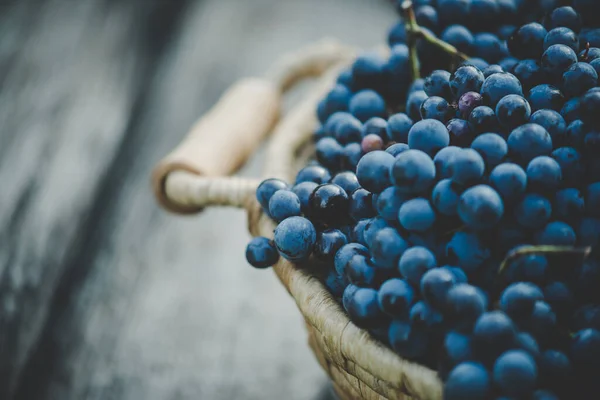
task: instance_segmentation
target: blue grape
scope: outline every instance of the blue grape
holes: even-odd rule
[[[541,192],[554,191],[558,188],[561,183],[562,177],[561,167],[554,159],[547,156],[539,156],[531,160],[526,169],[528,187],[530,190],[541,191]]]
[[[447,71],[441,70],[437,70],[433,72],[425,79],[423,89],[427,95],[431,97],[436,96],[443,98],[449,101],[452,99],[452,92],[450,86],[450,80],[451,74]]]
[[[576,188],[567,188],[561,190],[556,193],[553,208],[554,215],[558,218],[565,221],[570,222],[576,221],[583,216],[585,209],[585,201],[581,191]]]
[[[419,150],[410,149],[399,154],[395,159],[390,169],[391,180],[398,189],[403,193],[417,194],[427,189],[433,184],[436,174],[434,161],[427,154]]]
[[[427,351],[428,341],[427,336],[412,327],[409,323],[399,320],[393,320],[389,328],[388,339],[392,348],[400,355],[409,359],[414,359],[424,356]]]
[[[353,142],[358,142],[361,138],[362,124],[357,118],[351,117],[353,118],[346,118],[340,121],[336,124],[335,131],[335,136],[337,140],[340,144],[347,144]]]
[[[306,181],[297,184],[293,186],[291,190],[296,194],[300,202],[301,210],[304,214],[308,211],[308,204],[310,196],[314,190],[318,185],[317,183],[310,181]]]
[[[316,231],[313,225],[308,219],[298,216],[294,216],[281,221],[275,230],[275,243],[280,254],[285,258],[293,262],[304,261],[310,256],[313,247],[316,241]]]
[[[571,359],[576,366],[581,366],[587,368],[592,368],[597,371],[600,366],[600,332],[594,329],[585,329],[576,333],[576,334],[572,340],[571,347]]]
[[[330,183],[320,185],[316,188],[309,198],[309,214],[313,219],[328,225],[338,226],[347,221],[349,214],[350,201],[348,196],[344,189],[337,185]]]
[[[372,194],[363,188],[359,188],[353,192],[350,196],[349,215],[355,220],[360,220],[366,218],[370,218],[375,215],[375,211],[372,204]]]
[[[457,215],[458,205],[461,193],[460,185],[456,184],[449,179],[442,179],[437,183],[432,192],[431,201],[435,209],[441,214],[449,216]]]
[[[545,155],[549,155],[552,150],[552,140],[548,132],[541,126],[536,124],[528,123],[517,128],[512,131],[507,140],[509,151],[509,155],[515,160],[524,165],[528,164],[534,157]]]
[[[418,90],[410,93],[407,98],[406,105],[406,113],[411,120],[416,121],[421,120],[420,112],[420,108],[422,104],[428,97],[426,93],[422,90]]]
[[[494,110],[489,107],[485,106],[479,106],[474,109],[469,116],[468,120],[472,127],[475,133],[494,132],[499,130],[500,126],[496,115]]]
[[[531,254],[527,255],[521,255],[509,264],[507,274],[510,282],[518,281],[529,282],[536,284],[541,284],[545,282],[549,265],[547,258],[545,256],[537,254]]]
[[[356,254],[351,257],[346,266],[346,276],[351,283],[360,287],[375,288],[379,287],[379,285],[389,277],[389,275],[386,270],[376,267],[373,263],[370,258],[362,254]]]
[[[571,330],[578,331],[583,329],[592,328],[598,330],[600,329],[600,305],[591,304],[587,304],[578,308],[573,315],[573,317],[570,326]]]
[[[377,324],[385,317],[383,313],[379,308],[378,301],[378,294],[376,290],[369,288],[358,288],[350,298],[346,310],[351,319],[357,326],[366,328]]]
[[[403,143],[396,143],[385,149],[387,150],[384,150],[395,157],[399,155],[401,153],[407,150],[409,150],[409,146],[407,144]]]
[[[572,316],[575,308],[575,298],[570,288],[564,282],[556,281],[545,286],[543,291],[545,300],[556,314],[559,321],[566,321]]]
[[[339,186],[349,195],[359,188],[361,187],[356,176],[353,172],[348,171],[344,171],[337,174],[332,178],[331,183],[335,184]]]
[[[325,286],[333,296],[336,299],[341,299],[345,290],[349,283],[346,277],[338,275],[332,269],[327,274],[323,282]]]
[[[493,133],[486,133],[478,136],[471,144],[471,148],[475,150],[480,154],[484,161],[487,169],[490,170],[503,162],[508,152],[508,146],[505,140],[500,135]]]
[[[528,90],[542,83],[544,78],[540,63],[537,59],[525,59],[518,62],[513,69],[512,73],[519,79],[522,84],[524,89]]]
[[[537,366],[533,358],[525,352],[520,350],[510,350],[503,354],[496,360],[493,370],[493,378],[494,382],[505,394],[513,396],[525,396],[531,394],[535,388],[538,373]]]
[[[515,320],[522,320],[530,317],[533,312],[536,302],[544,298],[541,290],[536,286],[530,283],[522,282],[510,284],[503,292],[500,299],[500,308],[509,316]]]
[[[317,142],[315,150],[317,161],[322,165],[327,168],[332,170],[336,170],[340,168],[342,164],[343,158],[343,147],[334,138],[328,137],[324,137]]]
[[[331,178],[329,171],[325,168],[319,165],[310,165],[300,170],[296,176],[295,185],[303,182],[313,182],[319,184],[321,184],[329,182]]]
[[[467,92],[460,97],[458,101],[458,108],[460,113],[463,118],[468,118],[471,113],[475,108],[483,105],[484,101],[482,96],[477,92]]]
[[[511,319],[504,313],[500,311],[490,311],[481,315],[477,320],[473,329],[473,343],[476,356],[483,360],[492,362],[504,352],[515,346],[517,333],[516,328]]]
[[[446,251],[449,261],[454,264],[459,265],[468,273],[474,272],[487,260],[491,257],[490,250],[477,235],[476,233],[460,231],[455,233],[447,244]]]
[[[551,389],[563,392],[572,384],[573,370],[570,360],[563,352],[556,350],[549,349],[542,353],[538,360],[540,381],[537,383]]]
[[[373,261],[379,267],[389,269],[396,268],[401,255],[408,247],[408,243],[403,239],[395,228],[384,228],[376,232],[370,244],[370,249]]]
[[[504,97],[512,94],[520,96],[523,96],[522,86],[519,80],[513,75],[509,73],[499,73],[489,76],[481,86],[481,93],[485,101],[493,107],[495,107],[500,101]]]
[[[581,245],[594,246],[600,244],[600,219],[594,218],[582,218],[577,227],[576,232],[578,240]]]
[[[515,215],[518,222],[522,227],[533,229],[538,229],[544,226],[550,219],[552,212],[552,207],[550,202],[547,198],[537,194],[531,193],[526,195],[520,203],[515,207]]]
[[[376,233],[380,230],[387,227],[391,226],[388,221],[380,217],[377,217],[370,219],[368,223],[365,227],[364,236],[365,240],[369,247]]]
[[[285,190],[279,190],[275,192],[269,201],[269,214],[275,221],[279,222],[289,217],[301,215],[301,205],[299,197],[292,191],[287,189]]]
[[[507,42],[508,47],[512,55],[520,59],[533,58],[539,58],[543,52],[543,45],[547,32],[547,31],[541,24],[533,22],[522,26],[511,35]]]
[[[473,357],[472,352],[472,341],[469,336],[459,332],[451,331],[445,335],[444,339],[443,348],[444,354],[450,361],[454,365],[467,361],[472,360]]]
[[[421,118],[424,120],[430,119],[434,119],[444,123],[448,121],[452,116],[454,114],[454,110],[446,100],[440,97],[436,96],[432,96],[427,99],[422,103],[420,111]]]
[[[256,268],[262,269],[274,265],[279,260],[279,254],[273,241],[265,237],[254,237],[247,246],[245,255],[249,264]]]
[[[559,79],[570,66],[577,62],[577,56],[574,50],[567,46],[560,44],[556,44],[549,47],[542,56],[541,63],[542,69],[547,75],[549,77],[556,80]]]
[[[358,243],[362,245],[366,245],[366,242],[364,238],[364,231],[366,226],[368,222],[368,219],[364,219],[357,221],[352,230],[349,240],[353,242]]]
[[[388,32],[387,41],[388,39],[388,46],[392,47],[397,44],[401,44],[406,43],[406,31],[405,24],[401,21],[391,27],[391,28]]]
[[[528,122],[531,115],[531,108],[528,102],[521,95],[507,95],[499,101],[496,107],[496,115],[501,125],[505,128],[511,130]]]
[[[590,64],[583,62],[577,62],[571,66],[562,76],[562,86],[565,94],[570,97],[583,95],[587,91],[597,85],[598,81],[598,75],[595,69]]]
[[[460,51],[467,54],[471,53],[472,45],[473,47],[474,38],[471,32],[465,27],[461,25],[450,25],[443,31],[441,37],[442,41],[450,44]]]
[[[360,244],[356,243],[350,243],[341,247],[336,253],[334,257],[334,266],[336,271],[338,275],[346,275],[347,266],[353,256],[358,255],[368,255],[368,249],[364,246]]]
[[[477,68],[473,66],[467,65],[458,68],[452,75],[450,79],[450,87],[455,98],[459,98],[464,94],[468,92],[479,92],[485,80],[483,73]]]
[[[587,215],[593,217],[600,217],[600,182],[596,182],[587,186],[586,191],[585,200]]]
[[[580,182],[582,177],[585,173],[585,167],[583,163],[582,157],[577,150],[571,147],[561,147],[555,149],[552,153],[552,158],[559,164],[562,174],[562,183],[566,185],[576,185]]]
[[[379,308],[385,313],[391,317],[396,318],[402,318],[407,316],[415,298],[415,294],[413,289],[405,280],[394,278],[385,281],[379,289],[378,294]]]
[[[396,221],[398,216],[398,212],[402,204],[407,201],[410,197],[403,193],[396,187],[389,187],[382,192],[377,198],[375,207],[379,215],[389,221]]]
[[[393,156],[383,151],[373,151],[363,156],[357,166],[356,175],[361,186],[373,193],[379,193],[391,185],[390,178],[390,169],[395,160]]]
[[[491,389],[491,380],[489,374],[483,365],[473,362],[464,362],[457,365],[450,373],[444,387],[444,400],[483,400],[488,399]]]
[[[536,340],[529,334],[525,332],[522,332],[517,335],[517,347],[522,350],[526,352],[536,360],[540,355],[540,351],[539,346]]]
[[[565,114],[561,110],[565,102],[565,98],[562,92],[555,86],[548,84],[541,84],[532,88],[529,92],[527,99],[531,107],[534,112],[543,109],[549,109],[557,111],[561,111],[561,115],[566,118]]]
[[[387,122],[384,118],[374,117],[366,121],[362,127],[361,134],[363,138],[370,134],[376,135],[383,139],[384,141],[388,140],[387,135]]]
[[[329,229],[322,232],[318,232],[314,249],[314,255],[323,260],[329,261],[333,261],[339,249],[348,243],[348,237],[338,229]]]
[[[487,298],[480,288],[464,283],[453,285],[447,293],[445,303],[445,313],[449,322],[460,329],[470,330],[475,322],[487,309]]]
[[[481,71],[485,70],[490,64],[485,60],[479,57],[473,57],[468,60],[461,63],[459,67],[465,66],[469,66],[474,67]]]
[[[379,117],[386,118],[386,105],[384,99],[376,92],[369,89],[365,89],[354,94],[350,100],[349,107],[350,113],[363,122],[368,120],[373,117]]]
[[[452,181],[462,185],[469,185],[478,182],[483,176],[485,169],[485,164],[480,154],[475,149],[464,149],[459,152],[449,161]]]
[[[269,206],[269,202],[271,198],[277,190],[288,189],[288,183],[278,179],[267,179],[262,182],[258,185],[256,192],[256,197],[258,201],[262,208],[268,212]]]
[[[486,78],[495,73],[499,73],[506,72],[501,66],[496,64],[492,64],[482,71],[485,77]]]
[[[581,98],[572,98],[564,103],[564,104],[560,110],[560,114],[562,115],[566,122],[570,124],[574,121],[581,119]]]
[[[391,141],[402,143],[408,143],[408,135],[409,131],[413,124],[413,122],[406,114],[402,113],[398,113],[393,115],[389,117],[387,127],[387,135]]]
[[[415,246],[404,251],[399,261],[398,266],[401,276],[407,280],[412,285],[417,288],[419,287],[422,277],[427,271],[436,267],[437,265],[436,259],[432,252],[426,248],[421,246]]]
[[[409,94],[419,91],[423,92],[424,90],[424,79],[420,78],[415,80],[414,80],[409,87],[408,92]]]
[[[493,189],[486,185],[478,185],[466,190],[461,196],[458,205],[458,215],[466,226],[472,229],[478,230],[491,228],[498,224],[504,213],[504,205],[498,193]]]
[[[427,119],[415,123],[408,133],[408,144],[410,148],[423,151],[432,157],[441,149],[449,145],[450,140],[448,131],[445,126],[439,121],[431,119]]]
[[[519,61],[520,60],[514,57],[508,56],[499,61],[498,63],[501,68],[503,72],[508,72],[512,73],[513,70],[516,65]],[[506,48],[504,44],[502,44],[503,48],[504,51]]]
[[[570,47],[573,51],[578,52],[579,50],[579,41],[577,35],[571,29],[564,27],[558,27],[549,31],[544,40],[544,50],[547,50],[550,46],[555,45],[564,45]]]
[[[586,128],[584,124],[581,120],[576,120],[569,123],[566,130],[564,143],[557,143],[556,146],[562,145],[567,146],[578,148],[583,145],[586,132]]]
[[[551,28],[562,27],[566,27],[577,33],[581,30],[582,26],[582,21],[580,15],[571,7],[567,6],[563,6],[553,10],[548,21]]]
[[[567,126],[563,117],[557,112],[553,110],[543,109],[544,110],[539,110],[532,114],[529,122],[538,124],[546,129],[550,135],[553,143],[555,147],[563,143],[565,143]]]
[[[377,89],[384,86],[386,77],[386,60],[379,54],[375,52],[368,52],[358,56],[354,62],[351,69],[354,82],[357,87],[362,89],[371,88]],[[352,110],[352,106],[349,107]],[[365,121],[367,118],[362,121]]]
[[[420,293],[427,302],[435,307],[443,306],[444,303],[449,290],[456,284],[456,279],[454,275],[448,271],[438,268],[434,268],[427,271],[423,276],[420,283]]]
[[[462,119],[454,118],[449,121],[446,127],[448,131],[450,138],[450,144],[454,146],[460,146],[464,147],[469,145],[472,141],[475,135],[472,125],[467,121]],[[447,147],[441,149],[440,152],[447,148]]]
[[[363,154],[361,144],[357,143],[350,143],[343,147],[342,157],[343,169],[353,170],[354,171]]]
[[[533,312],[529,318],[522,322],[526,330],[532,334],[540,344],[543,347],[547,347],[549,343],[551,343],[556,332],[556,315],[548,304],[543,301],[536,301]]]
[[[581,120],[585,123],[591,126],[598,127],[600,123],[597,113],[600,108],[600,91],[592,89],[583,96],[581,100]]]
[[[474,54],[488,62],[497,63],[508,55],[508,50],[503,42],[494,34],[484,32],[475,34],[474,38],[473,47]]]
[[[409,231],[424,232],[430,229],[434,224],[436,220],[436,215],[429,201],[423,198],[416,198],[404,202],[400,208],[398,214],[398,219],[403,228]]]
[[[413,305],[410,311],[409,319],[412,324],[419,329],[430,332],[434,332],[442,327],[443,321],[443,315],[429,304],[424,301],[419,301]]]
[[[576,242],[576,236],[572,227],[565,223],[560,221],[555,221],[548,224],[540,231],[536,235],[536,243],[542,245],[573,246]]]
[[[434,159],[434,163],[438,178],[447,178],[451,177],[452,173],[450,169],[451,159],[462,150],[460,147],[454,146],[449,146],[442,149],[435,155]]]

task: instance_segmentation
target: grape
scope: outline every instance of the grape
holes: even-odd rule
[[[491,311],[483,314],[476,320],[473,332],[473,339],[474,349],[477,356],[486,361],[492,362],[501,354],[515,345],[516,341],[516,329],[512,321],[507,315],[500,311]]]
[[[452,364],[454,366],[462,362],[468,361],[473,358],[472,351],[472,342],[470,337],[459,332],[451,331],[445,335],[443,346],[444,356],[447,357]]]
[[[468,273],[476,271],[486,260],[490,258],[490,251],[475,233],[459,231],[454,234],[449,242],[448,242],[446,250],[449,261],[454,264],[459,265]]]
[[[558,146],[566,142],[566,133],[567,127],[564,118],[557,112],[553,110],[544,109],[536,111],[531,117],[529,122],[535,123],[545,128],[551,136],[554,147]]]
[[[314,190],[318,185],[317,183],[309,181],[305,181],[307,182],[302,182],[297,184],[293,186],[291,190],[296,194],[300,202],[301,210],[305,214],[308,210],[308,202],[310,196]]]
[[[426,353],[428,343],[427,336],[416,330],[408,323],[400,320],[393,320],[389,328],[388,339],[392,348],[400,355],[409,359],[421,357]]]
[[[343,148],[334,138],[326,137],[321,139],[317,142],[315,150],[317,159],[321,165],[331,170],[336,170],[340,168],[342,163],[343,153]]]
[[[395,157],[401,153],[407,150],[409,150],[409,146],[407,144],[403,143],[396,143],[384,150]]]
[[[369,243],[373,261],[379,267],[389,269],[396,268],[400,257],[404,251],[408,248],[408,243],[401,237],[396,229],[392,228],[384,228],[375,233],[373,240]]]
[[[401,21],[391,27],[388,33],[388,37],[387,38],[389,47],[392,47],[397,44],[401,44],[406,43],[406,31],[405,24]]]
[[[437,183],[432,192],[431,202],[437,211],[442,214],[449,216],[457,215],[457,209],[460,196],[462,191],[459,185],[453,182],[449,179],[443,179]]]
[[[560,166],[562,173],[562,182],[566,185],[574,185],[580,182],[581,178],[585,173],[585,168],[583,164],[581,155],[574,148],[568,147],[562,147],[555,149],[552,153],[552,157]]]
[[[329,171],[325,168],[319,165],[310,165],[300,170],[296,176],[295,183],[298,184],[304,182],[313,182],[319,184],[327,183],[331,178]]]
[[[575,306],[575,299],[573,294],[567,285],[560,281],[555,281],[546,286],[543,291],[545,300],[556,314],[559,321],[567,321],[573,313]]]
[[[520,60],[514,57],[508,56],[499,61],[499,65],[503,72],[511,72],[519,61]]]
[[[462,185],[468,185],[477,182],[482,178],[485,168],[485,164],[480,154],[475,149],[464,149],[459,152],[449,161],[449,165],[452,175],[451,177],[452,181]]]
[[[543,45],[547,30],[540,24],[535,22],[524,25],[514,32],[507,42],[511,54],[520,59],[531,58],[539,58],[543,52]]]
[[[414,246],[405,251],[400,258],[398,266],[401,276],[407,280],[412,285],[418,288],[424,274],[429,270],[436,267],[436,258],[427,248],[419,246]]]
[[[596,91],[590,90],[585,94],[581,100],[581,119],[584,123],[588,123],[593,126],[598,126],[599,120],[597,113],[600,108],[600,91]]]
[[[581,16],[571,7],[565,6],[554,9],[551,14],[548,22],[551,28],[562,27],[566,27],[577,33],[581,30],[582,26]]]
[[[314,250],[315,256],[323,260],[333,260],[336,254],[340,248],[347,244],[348,238],[339,229],[329,229],[319,233],[318,231]]]
[[[470,2],[469,0],[438,0],[437,2],[438,14],[442,22],[447,25],[454,24],[458,24],[466,22],[469,14]]]
[[[493,107],[495,107],[502,98],[511,94],[523,96],[522,86],[518,79],[513,75],[509,73],[500,73],[492,75],[487,78],[481,87],[481,93],[485,101]]]
[[[483,365],[473,362],[464,362],[457,365],[450,373],[446,382],[444,390],[444,400],[486,400],[491,390],[491,380],[489,374]]]
[[[413,81],[411,85],[410,85],[408,90],[408,94],[411,94],[418,91],[424,92],[424,83],[425,83],[424,79],[420,78]]]
[[[430,97],[423,102],[420,110],[421,118],[425,120],[428,119],[434,119],[440,121],[444,123],[450,119],[454,113],[454,109],[450,106],[446,100],[440,97],[434,96]]]
[[[468,120],[471,125],[476,133],[494,132],[500,129],[499,123],[495,113],[490,107],[484,106],[479,106],[474,109],[469,116]]]
[[[600,76],[600,59],[597,58],[590,62],[590,65],[593,67],[597,74],[598,75]]]
[[[536,242],[541,245],[571,246],[575,245],[576,241],[576,236],[572,227],[563,222],[556,221],[548,224],[541,231],[536,234]]]
[[[394,184],[403,193],[412,193],[416,194],[425,190],[431,186],[435,178],[436,172],[433,160],[425,153],[419,150],[410,149],[399,154],[393,162],[389,173]]]
[[[415,297],[414,291],[410,285],[405,281],[401,279],[393,278],[383,283],[378,292],[379,308],[385,313],[394,318],[401,318],[407,316],[409,312]]]
[[[432,157],[442,148],[448,146],[450,140],[448,131],[444,125],[439,121],[432,119],[425,119],[414,124],[410,130],[408,136],[408,144],[411,149],[421,150]]]
[[[542,255],[537,254],[521,255],[510,264],[507,274],[512,282],[517,281],[530,282],[536,284],[541,284],[545,282],[547,273],[549,267],[547,258]]]
[[[374,193],[379,193],[387,187],[391,185],[390,178],[390,168],[394,161],[394,157],[384,151],[373,151],[363,156],[357,166],[356,174],[359,182],[362,187]]]
[[[327,137],[328,136],[334,136],[336,128],[337,130],[337,125],[342,121],[347,119],[351,119],[354,117],[350,113],[346,112],[335,112],[329,116],[323,126],[323,129]]]
[[[499,101],[496,107],[496,114],[501,125],[507,129],[513,129],[529,121],[531,113],[531,109],[529,104],[522,96],[516,95],[507,95]]]
[[[575,221],[581,217],[584,213],[585,207],[585,202],[582,194],[577,188],[566,188],[557,192],[555,197],[553,209],[554,214],[556,217],[568,222]]]
[[[306,260],[312,252],[312,249],[316,241],[316,231],[313,225],[308,219],[297,216],[293,216],[280,222],[275,231],[275,243],[278,250],[281,255],[288,260],[297,262]]]
[[[354,255],[362,255],[364,256],[368,254],[368,250],[365,246],[355,243],[348,243],[350,244],[343,245],[336,253],[334,257],[334,266],[337,274],[341,275],[345,275],[348,264]]]
[[[375,211],[372,205],[372,194],[363,188],[359,188],[350,194],[349,215],[355,220],[359,220],[372,217],[375,215]]]
[[[517,128],[512,131],[507,140],[509,151],[509,156],[523,164],[528,164],[535,156],[548,155],[552,150],[552,141],[548,132],[541,126],[536,124],[528,123]]]
[[[517,220],[520,225],[526,228],[534,229],[543,227],[550,219],[552,211],[551,203],[548,199],[540,195],[531,193],[526,195],[521,202],[516,205],[515,214]]]
[[[468,118],[471,113],[475,108],[483,105],[483,97],[477,92],[467,92],[461,96],[458,102],[458,108],[463,118]]]
[[[432,73],[425,79],[423,89],[427,95],[431,97],[436,96],[444,98],[446,100],[452,100],[452,92],[450,86],[450,80],[451,74],[447,71],[441,70],[437,70]]]
[[[582,218],[577,228],[576,232],[578,240],[581,245],[595,246],[600,244],[600,219],[592,218]]]
[[[438,178],[449,178],[451,175],[450,166],[450,162],[457,153],[461,151],[461,148],[454,146],[449,146],[444,148],[437,153],[434,158],[434,163]]]
[[[368,120],[373,117],[386,117],[386,105],[384,99],[376,92],[369,89],[365,89],[354,94],[351,98],[349,104],[349,109],[350,113],[363,122]]]
[[[342,156],[343,169],[355,170],[358,163],[363,154],[361,145],[358,143],[350,143],[343,147]]]
[[[585,329],[576,333],[575,337],[572,339],[571,348],[571,359],[576,366],[583,366],[586,368],[593,368],[597,370],[600,366],[600,332],[594,329]]]
[[[538,85],[542,83],[544,78],[541,66],[538,60],[534,59],[525,59],[518,62],[513,69],[512,73],[519,79],[523,86],[524,90],[529,90],[533,87]]]
[[[434,268],[427,271],[423,276],[420,283],[420,292],[424,299],[430,304],[434,306],[442,306],[444,303],[449,290],[456,284],[456,279],[453,274],[445,270],[438,268]]]
[[[335,137],[337,141],[341,144],[347,144],[353,142],[359,142],[361,138],[361,133],[363,124],[357,119],[353,117],[351,118],[345,118],[337,123],[335,129]]]
[[[383,228],[390,227],[390,224],[384,219],[380,217],[376,217],[371,219],[370,219],[368,223],[365,227],[364,234],[364,238],[369,247],[376,233]]]
[[[377,135],[383,140],[388,140],[387,133],[387,122],[384,118],[374,117],[366,121],[362,126],[361,135],[363,138],[371,134]]]
[[[567,46],[560,44],[556,44],[549,47],[542,56],[541,65],[544,72],[550,77],[556,79],[560,78],[567,69],[573,64],[577,62],[577,56],[574,50]]]
[[[386,189],[377,197],[376,206],[375,206],[379,215],[389,221],[397,221],[398,212],[402,204],[407,201],[410,197],[403,193],[396,187],[390,187]]]
[[[465,61],[460,65],[463,66],[470,66],[474,67],[480,71],[482,71],[489,67],[489,63],[484,60],[484,59],[478,57],[474,57],[467,60],[469,61]]]
[[[339,186],[349,195],[359,188],[361,187],[356,176],[353,172],[348,171],[344,171],[339,173],[332,178],[331,183],[335,184]]]
[[[409,118],[414,121],[418,121],[421,120],[420,111],[421,104],[428,98],[427,94],[423,90],[418,90],[409,94],[407,99],[406,106],[406,112]]]
[[[541,191],[539,192],[555,191],[559,186],[562,179],[562,174],[560,165],[553,159],[547,156],[539,156],[531,160],[526,169],[528,187],[530,190]]]
[[[471,329],[476,320],[484,313],[487,308],[487,299],[483,292],[478,288],[465,283],[455,284],[448,292],[445,301],[445,314],[449,322],[460,329]]]
[[[591,328],[598,330],[600,330],[600,305],[587,304],[577,309],[573,316],[570,326],[572,330],[577,331],[584,329]]]
[[[472,128],[472,125],[468,121],[461,119],[456,118],[449,121],[446,127],[448,131],[450,139],[450,143],[454,146],[468,146],[472,141],[475,135],[475,133]],[[440,152],[447,148],[447,147],[441,149]]]
[[[416,7],[415,12],[416,19],[418,24],[433,30],[437,30],[439,24],[437,11],[433,6],[426,5]]]
[[[436,221],[436,215],[429,201],[423,198],[417,198],[406,201],[400,208],[398,214],[399,221],[403,228],[409,231],[424,232],[430,229]]]
[[[278,262],[279,254],[273,241],[264,237],[256,237],[251,240],[246,249],[246,258],[249,264],[256,268],[260,269],[269,267]]]
[[[367,153],[378,150],[383,150],[384,143],[380,136],[373,134],[368,134],[362,139],[361,143],[361,147],[362,153]]]
[[[530,355],[520,350],[510,350],[501,355],[495,362],[493,370],[493,379],[495,384],[500,388],[503,393],[513,396],[525,396],[531,394],[534,390],[538,374],[536,363]]]
[[[351,257],[346,266],[346,276],[351,283],[360,287],[375,288],[379,287],[385,280],[389,278],[389,275],[385,269],[376,268],[370,258],[362,254],[356,254]]]
[[[571,123],[581,118],[581,98],[572,98],[564,103],[560,111],[560,113],[563,117],[567,123]]]
[[[349,299],[346,310],[356,325],[360,327],[370,327],[378,324],[384,317],[383,312],[379,309],[378,300],[378,293],[376,290],[369,288],[358,288]]]
[[[459,68],[453,73],[450,79],[450,87],[455,98],[459,98],[467,92],[479,92],[485,80],[483,73],[478,68],[468,65]]]
[[[443,323],[443,318],[442,314],[427,303],[423,301],[419,301],[413,305],[410,311],[409,320],[418,329],[426,331],[434,332],[438,329],[440,329]]]
[[[598,82],[598,75],[595,69],[590,64],[583,62],[577,62],[570,67],[563,75],[563,86],[565,94],[570,97],[582,95],[588,90],[596,86]]]
[[[338,226],[347,220],[349,213],[349,198],[345,190],[336,184],[322,184],[315,189],[309,199],[309,205],[310,215],[317,220],[326,224]]]
[[[474,35],[473,49],[475,55],[487,61],[495,63],[499,61],[508,55],[508,50],[496,35],[489,33],[479,33]]]
[[[547,50],[550,46],[559,44],[564,45],[570,47],[573,51],[578,52],[579,50],[579,41],[577,36],[571,29],[564,27],[558,27],[549,31],[544,40],[544,50]]]
[[[483,70],[484,76],[486,78],[493,74],[498,73],[506,72],[501,66],[496,64],[492,64]]]
[[[535,305],[538,300],[543,300],[543,293],[538,287],[530,283],[521,282],[512,284],[505,289],[502,294],[500,300],[500,307],[505,313],[515,320],[522,320],[530,317],[533,312]]]
[[[477,230],[493,228],[500,220],[504,212],[504,206],[499,194],[490,187],[486,185],[477,185],[465,191],[461,196],[458,205],[458,214],[467,227]]]
[[[389,117],[387,127],[387,135],[390,140],[400,143],[408,143],[408,135],[409,131],[413,124],[413,122],[406,114],[402,113],[398,113],[393,115]]]
[[[528,100],[532,109],[534,112],[543,109],[549,109],[557,111],[561,111],[561,115],[566,118],[565,114],[561,110],[565,102],[564,94],[555,86],[547,84],[541,84],[534,87],[529,91]]]
[[[556,331],[556,316],[549,305],[542,301],[536,301],[532,315],[524,322],[526,330],[532,334],[543,347],[548,345],[552,341]]]
[[[474,42],[474,38],[471,32],[465,27],[461,25],[450,25],[442,32],[441,38],[443,41],[448,43],[455,47],[458,50],[464,53],[470,53]]]
[[[277,179],[268,179],[261,182],[256,191],[256,197],[259,203],[263,209],[268,211],[270,199],[277,191],[281,190],[288,189],[288,185],[284,181]]]
[[[353,78],[357,88],[381,88],[385,83],[386,60],[382,56],[375,52],[369,52],[358,56],[354,62],[351,69]],[[351,114],[355,114],[352,110]],[[349,109],[352,109],[351,104]]]
[[[529,334],[525,332],[522,332],[517,335],[517,344],[518,348],[526,352],[535,359],[538,359],[540,355],[540,351],[539,346],[536,340]]]
[[[279,190],[272,195],[269,201],[269,214],[275,221],[279,222],[291,216],[299,216],[301,213],[301,205],[299,197],[291,190]]]
[[[489,170],[494,168],[503,162],[508,152],[508,146],[505,140],[500,135],[493,133],[486,133],[478,136],[471,144],[471,148],[478,151],[485,163],[487,169]]]

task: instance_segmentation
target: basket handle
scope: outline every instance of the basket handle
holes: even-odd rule
[[[184,140],[155,167],[152,176],[153,189],[158,202],[167,210],[181,214],[197,213],[209,205],[231,205],[239,207],[247,207],[247,194],[256,188],[257,180],[241,178],[225,178],[243,166],[259,144],[272,130],[279,118],[283,94],[304,78],[321,75],[332,66],[349,59],[354,54],[353,50],[330,39],[326,39],[284,56],[277,62],[265,78],[245,78],[234,84],[224,93],[215,106],[195,123]],[[177,193],[172,193],[171,187],[177,187]],[[185,195],[180,194],[182,186],[185,190]]]

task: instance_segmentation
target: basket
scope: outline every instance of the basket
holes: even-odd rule
[[[306,161],[310,148],[311,136],[317,124],[315,109],[319,100],[333,84],[337,73],[354,59],[355,51],[332,40],[325,40],[282,58],[265,78],[253,78],[245,79],[232,86],[209,112],[197,122],[183,142],[157,165],[153,173],[153,189],[160,204],[169,211],[181,214],[198,213],[206,206],[231,206],[247,209],[249,231],[254,235],[272,237],[275,224],[263,214],[255,198],[255,190],[261,180],[229,176],[241,166],[268,134],[272,133],[265,158],[264,177],[277,177],[292,183],[296,170]],[[355,326],[319,280],[305,268],[300,268],[281,258],[273,269],[296,303],[305,320],[308,333],[308,342],[320,364],[332,380],[334,389],[341,399],[395,400],[406,399],[433,400],[442,399],[442,386],[435,371],[403,359],[370,336],[368,332]],[[279,115],[283,95],[298,82],[309,77],[319,77],[309,93],[280,120]]]

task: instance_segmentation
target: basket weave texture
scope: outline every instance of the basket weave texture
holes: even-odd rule
[[[354,50],[331,41],[326,40],[284,57],[265,78],[247,79],[233,86],[210,112],[199,120],[185,140],[155,168],[153,179],[154,192],[160,204],[168,210],[178,213],[195,213],[207,206],[231,206],[244,208],[248,211],[249,231],[255,236],[272,237],[275,224],[262,213],[255,197],[255,191],[260,180],[228,176],[243,164],[263,138],[272,133],[265,159],[264,176],[279,178],[291,182],[298,168],[305,163],[311,136],[317,124],[315,110],[319,100],[333,84],[337,73],[354,58]],[[341,399],[390,400],[410,399],[437,400],[442,398],[442,385],[434,371],[420,365],[404,360],[370,336],[368,332],[355,326],[319,280],[307,270],[298,267],[281,258],[273,268],[280,280],[294,299],[305,320],[309,344],[320,364],[332,380],[335,391]],[[282,95],[297,82],[309,76],[321,76],[308,95],[280,120],[279,109]],[[235,154],[230,153],[233,147],[237,148]]]

